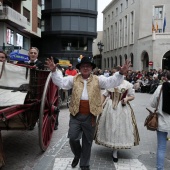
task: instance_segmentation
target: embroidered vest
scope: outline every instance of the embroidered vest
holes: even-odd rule
[[[90,113],[91,113],[95,116],[99,115],[102,111],[101,94],[101,90],[99,86],[99,81],[97,76],[95,75],[90,75],[90,76],[87,81],[87,90],[89,101],[90,109]],[[76,75],[73,80],[73,86],[71,100],[69,107],[69,110],[71,114],[75,116],[79,111],[80,99],[81,98],[84,86],[84,81],[81,74],[77,75]]]

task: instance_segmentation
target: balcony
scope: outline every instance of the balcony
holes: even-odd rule
[[[4,21],[9,24],[14,26],[15,27],[19,29],[25,29],[27,26],[27,18],[25,17],[24,16],[13,9],[7,6],[3,6],[2,8],[1,6],[0,13],[0,21]]]

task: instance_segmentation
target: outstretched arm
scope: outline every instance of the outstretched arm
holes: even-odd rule
[[[126,60],[124,64],[120,69],[119,73],[123,75],[127,73],[131,65],[131,61],[127,60]]]
[[[57,70],[57,68],[58,64],[56,63],[55,65],[53,58],[54,57],[48,58],[47,58],[46,62],[46,66],[51,70],[52,74],[52,77],[51,75],[53,83],[60,87],[61,88],[66,89],[68,90],[72,88],[73,84],[73,76],[63,77],[63,75],[61,71],[59,70]]]
[[[45,66],[49,68],[52,72],[55,72],[58,65],[58,63],[55,64],[52,56],[51,58],[47,58],[46,61],[46,65]]]

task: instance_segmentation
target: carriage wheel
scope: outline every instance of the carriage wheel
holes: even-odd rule
[[[45,151],[50,143],[50,141],[52,137],[52,132],[53,134],[56,118],[56,112],[58,101],[58,90],[57,86],[53,84],[51,77],[51,73],[50,73],[47,78],[42,97],[40,109],[39,120],[39,140],[40,148],[44,151]]]

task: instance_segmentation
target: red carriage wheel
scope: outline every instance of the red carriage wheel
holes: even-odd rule
[[[40,148],[44,151],[45,151],[50,143],[54,129],[55,122],[56,120],[56,116],[57,116],[55,112],[58,102],[58,88],[57,86],[53,84],[51,77],[51,72],[48,76],[45,84],[41,102],[39,118],[39,140]]]

